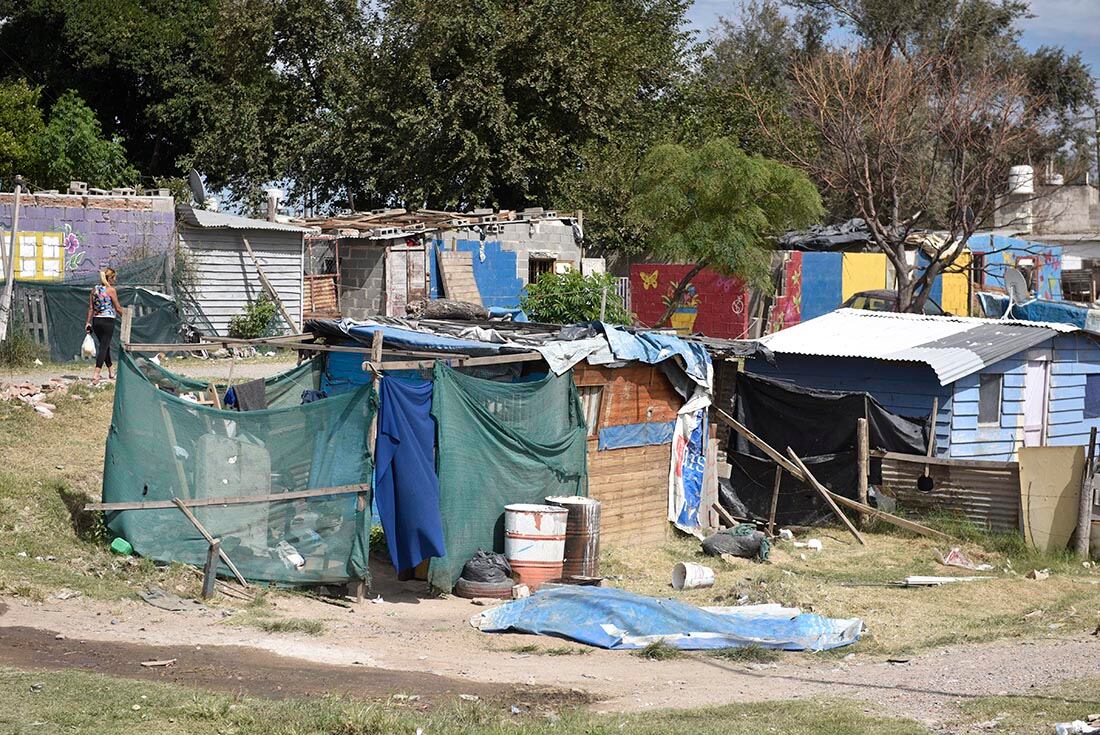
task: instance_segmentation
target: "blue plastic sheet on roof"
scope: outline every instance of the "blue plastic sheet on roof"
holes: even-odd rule
[[[689,378],[697,384],[710,389],[710,358],[704,346],[683,340],[678,335],[649,332],[631,333],[620,327],[604,323],[601,324],[614,356],[621,360],[635,360],[650,364],[656,364],[674,357],[680,358],[680,365]]]
[[[677,649],[694,650],[754,646],[774,649],[819,651],[845,646],[859,641],[863,622],[858,618],[834,619],[774,605],[710,608],[700,608],[671,599],[658,599],[611,588],[587,587],[560,587],[540,590],[528,598],[517,600],[489,610],[474,619],[473,624],[484,632],[520,632],[565,638],[607,649],[640,649],[660,639]]]
[[[1086,306],[1069,302],[1055,301],[1037,299],[1021,305],[1015,305],[1008,311],[1007,318],[1019,320],[1070,324],[1079,328],[1094,332],[1100,330],[1100,310],[1092,309]],[[984,315],[993,318],[1001,318],[1005,316],[1009,303],[1009,297],[980,291],[978,297]]]

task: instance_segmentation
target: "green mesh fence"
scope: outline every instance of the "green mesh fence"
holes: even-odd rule
[[[206,387],[202,382],[173,374],[147,360],[124,353],[119,365],[113,416],[106,449],[103,502],[142,502],[274,495],[310,489],[365,484],[368,510],[358,511],[356,493],[227,505],[196,506],[193,512],[247,579],[295,584],[332,583],[367,577],[372,466],[367,436],[375,408],[370,384],[345,394],[298,406],[302,390],[316,387],[321,366],[316,361],[266,381],[268,410],[240,412],[200,405],[167,392],[185,393]],[[208,544],[180,510],[176,508],[111,511],[106,515],[109,530],[129,541],[140,555],[153,559],[198,564],[205,562]],[[229,574],[223,565],[218,574]]]
[[[500,383],[461,374],[440,363],[435,363],[432,413],[438,425],[437,457],[444,536],[448,556],[431,560],[428,580],[435,590],[450,591],[464,563],[480,548],[502,552],[504,505],[515,503],[543,503],[545,497],[555,495],[587,495],[586,454],[586,427],[571,372],[558,378],[552,374],[537,383]]]

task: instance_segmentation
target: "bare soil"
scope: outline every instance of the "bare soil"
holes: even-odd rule
[[[135,678],[163,680],[272,697],[334,691],[374,700],[396,693],[420,695],[425,703],[465,693],[487,698],[532,702],[591,701],[595,710],[632,712],[663,708],[691,708],[738,702],[833,697],[861,700],[871,709],[915,719],[940,732],[963,732],[958,704],[983,696],[1031,696],[1062,681],[1100,676],[1100,637],[1076,634],[1061,638],[950,646],[916,655],[901,663],[861,653],[785,654],[778,663],[732,663],[698,653],[667,661],[648,661],[621,651],[594,650],[571,642],[523,635],[482,634],[469,625],[469,618],[485,609],[458,598],[434,599],[422,594],[422,583],[399,583],[376,572],[375,592],[384,602],[365,602],[345,609],[300,596],[277,596],[274,609],[278,615],[323,620],[323,635],[271,634],[233,624],[233,610],[214,606],[188,612],[165,612],[138,601],[104,602],[82,598],[36,602],[9,597],[7,611],[0,615],[0,664],[45,668],[83,668]],[[141,660],[177,658],[179,663],[166,669],[144,669]],[[525,650],[531,645],[560,654],[571,648],[584,653],[551,656]]]

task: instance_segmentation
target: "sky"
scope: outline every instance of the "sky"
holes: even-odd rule
[[[1085,62],[1090,64],[1094,78],[1100,78],[1100,0],[1031,0],[1031,12],[1035,16],[1022,24],[1023,32],[1022,42],[1025,47],[1032,50],[1044,45],[1061,45],[1071,53],[1080,51]],[[717,24],[718,17],[735,15],[740,5],[739,0],[696,0],[688,13],[689,20],[696,29],[704,33]]]

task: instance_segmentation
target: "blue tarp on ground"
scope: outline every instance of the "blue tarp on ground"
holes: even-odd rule
[[[754,645],[774,649],[820,651],[844,646],[858,641],[862,628],[861,619],[832,619],[775,605],[711,608],[700,608],[671,599],[658,599],[611,588],[585,587],[560,587],[541,590],[531,596],[486,611],[471,621],[483,632],[521,632],[565,638],[607,649],[640,649],[658,640],[683,650],[713,649]]]
[[[432,402],[433,384],[429,381],[409,381],[387,376],[381,379],[379,386],[380,401],[376,447],[375,497],[391,560],[398,571],[412,569],[428,558],[445,556],[438,478],[435,469],[435,423],[430,413]]]

